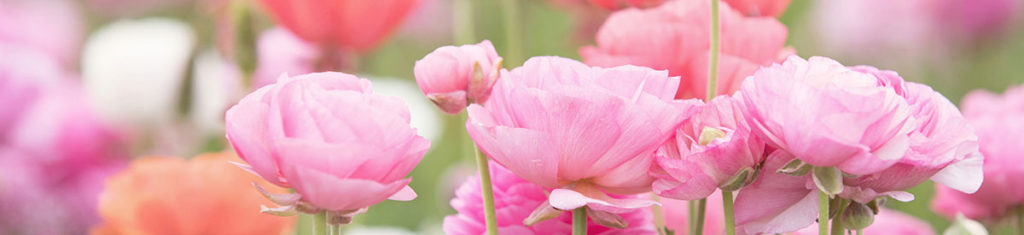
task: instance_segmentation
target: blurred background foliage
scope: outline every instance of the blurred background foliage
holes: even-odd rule
[[[1000,93],[1005,87],[1024,82],[1024,30],[1019,30],[1024,24],[1016,24],[1005,34],[949,49],[952,53],[914,59],[890,59],[902,56],[897,53],[876,55],[872,58],[857,58],[831,53],[822,44],[819,32],[812,26],[814,5],[818,1],[794,0],[780,20],[789,30],[788,45],[794,47],[801,57],[818,56],[832,57],[847,65],[868,64],[884,69],[897,70],[905,79],[928,84],[956,103],[968,92],[975,89],[984,89]],[[474,172],[472,145],[464,131],[465,113],[456,116],[437,113],[444,116],[442,124],[444,132],[441,139],[433,143],[431,149],[411,175],[413,180],[411,186],[417,190],[419,199],[408,202],[386,201],[371,208],[367,214],[356,217],[355,226],[398,226],[422,233],[440,234],[443,216],[455,213],[448,204],[457,185]],[[369,78],[395,78],[413,81],[414,62],[438,47],[453,44],[450,0],[423,0],[420,6],[392,36],[373,51],[355,58],[355,65],[348,71]],[[533,56],[551,55],[580,59],[578,48],[593,44],[595,29],[579,30],[580,25],[587,25],[567,7],[543,0],[519,0],[523,37],[524,59]],[[473,27],[476,41],[486,39],[492,41],[500,54],[506,55],[507,41],[501,0],[472,0]],[[155,10],[137,17],[161,16],[178,19],[190,23],[198,36],[197,52],[215,47],[215,15],[196,5],[183,4]],[[940,232],[950,224],[947,220],[931,212],[929,204],[933,195],[933,185],[930,181],[912,189],[917,198],[911,202],[890,201],[887,205],[928,221]],[[93,31],[116,18],[95,12],[86,7],[88,31]],[[202,148],[195,149],[193,153],[219,151],[227,147],[223,134],[213,135]],[[264,12],[258,12],[257,27],[263,29],[271,28],[274,23]],[[522,62],[505,59],[504,68],[515,68]],[[300,223],[299,234],[305,234],[309,221],[304,219]],[[594,8],[598,17],[610,13]]]

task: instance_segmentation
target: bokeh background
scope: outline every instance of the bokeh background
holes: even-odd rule
[[[974,10],[968,6],[956,6],[960,1],[938,0],[814,0],[794,0],[779,20],[789,28],[788,44],[802,57],[820,55],[834,58],[846,65],[866,64],[899,72],[906,80],[927,83],[956,103],[969,91],[979,88],[1001,93],[1006,87],[1024,82],[1024,27],[1020,16],[1021,0],[990,1],[1004,4],[987,10]],[[454,213],[448,204],[455,187],[474,172],[472,145],[464,132],[465,114],[446,115],[434,108],[419,92],[413,79],[413,63],[437,47],[455,44],[452,0],[422,0],[394,33],[377,47],[365,53],[348,55],[343,71],[373,80],[377,89],[406,99],[417,118],[415,125],[433,142],[432,148],[413,172],[411,185],[420,194],[418,199],[408,202],[385,201],[355,219],[353,227],[368,226],[398,227],[419,233],[440,234],[442,217]],[[123,21],[159,18],[183,23],[192,34],[179,42],[186,52],[176,68],[147,71],[144,62],[109,65],[115,68],[143,68],[143,75],[172,76],[171,102],[175,107],[167,120],[139,123],[126,147],[129,156],[162,155],[183,157],[230,148],[224,139],[221,114],[197,111],[199,106],[212,106],[214,110],[226,108],[225,104],[211,104],[205,99],[234,96],[223,89],[209,89],[203,80],[237,76],[228,52],[217,45],[237,40],[224,34],[224,27],[234,27],[223,18],[231,16],[227,0],[83,0],[66,2],[85,28],[76,35],[67,36],[86,46],[97,32]],[[526,57],[548,55],[580,59],[578,48],[594,44],[594,34],[610,11],[588,5],[585,0],[518,0],[521,15],[518,25],[522,30],[523,58],[506,58],[504,68],[517,67]],[[471,0],[473,41],[461,43],[474,43],[484,39],[491,40],[501,55],[508,55],[503,2],[496,0]],[[915,187],[916,200],[907,203],[892,201],[887,205],[928,221],[939,232],[949,225],[948,220],[931,212],[928,206],[934,191],[932,182]],[[930,10],[920,6],[943,7],[964,10],[961,21],[940,21],[921,12]],[[257,34],[272,29],[276,23],[254,3],[253,26]],[[94,54],[70,59],[70,70],[85,70]],[[971,20],[981,30],[957,32],[955,25]],[[38,21],[71,13],[50,11],[33,14],[43,14]],[[153,40],[143,37],[138,47],[154,47],[145,43]],[[9,14],[0,6],[0,22]],[[308,224],[303,217],[298,228],[303,231]],[[220,60],[229,61],[226,69],[221,69]],[[96,76],[83,71],[83,80]],[[93,103],[98,102],[95,94],[87,94]],[[0,0],[3,5],[16,0]],[[112,125],[127,125],[115,120]],[[128,47],[124,43],[112,47]]]

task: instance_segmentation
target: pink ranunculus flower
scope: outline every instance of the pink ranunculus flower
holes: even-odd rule
[[[898,77],[878,77],[846,67],[833,60],[822,57],[813,57],[808,60],[792,56],[783,63],[761,69],[743,83],[741,91],[745,108],[744,113],[755,133],[771,144],[792,154],[806,163],[818,167],[837,167],[845,173],[861,175],[877,172],[894,164],[906,154],[909,148],[914,122],[909,104],[897,91],[902,85],[902,79]]]
[[[484,103],[490,94],[491,88],[500,75],[502,58],[498,55],[490,41],[485,40],[477,44],[458,46],[446,46],[438,48],[416,62],[414,69],[416,81],[423,93],[433,102],[446,113],[455,114],[461,112],[468,103]]]
[[[277,83],[263,87],[246,96],[226,113],[226,131],[228,139],[243,160],[250,164],[252,171],[272,183],[294,189],[301,199],[291,201],[301,211],[324,210],[343,215],[356,212],[387,199],[410,200],[416,196],[408,186],[410,179],[404,178],[418,163],[429,147],[429,141],[417,135],[415,129],[410,127],[409,109],[397,98],[373,94],[370,81],[342,73],[315,73],[292,77],[282,76]]]
[[[941,95],[922,84],[903,82],[896,73],[863,66],[847,68],[823,65],[839,65],[823,58],[812,58],[809,62],[795,57],[786,64],[764,69],[773,71],[758,72],[749,82],[770,85],[771,79],[763,75],[794,69],[806,77],[790,76],[789,83],[810,86],[808,77],[832,74],[834,81],[815,81],[822,86],[834,90],[814,91],[820,95],[798,94],[815,88],[790,85],[797,88],[760,90],[761,94],[788,94],[824,103],[830,102],[837,107],[855,107],[876,102],[864,97],[856,98],[863,104],[835,103],[838,99],[854,97],[849,94],[874,94],[878,97],[900,100],[908,116],[896,122],[906,126],[894,127],[890,131],[878,127],[893,126],[877,120],[860,120],[853,122],[841,116],[866,112],[848,108],[845,113],[823,113],[818,104],[808,105],[805,110],[816,110],[805,115],[824,116],[846,121],[835,125],[813,120],[787,123],[822,123],[817,128],[831,130],[854,127],[861,122],[876,122],[868,132],[854,131],[868,137],[875,133],[907,129],[899,145],[902,149],[893,154],[892,161],[878,155],[890,150],[875,151],[853,156],[844,161],[868,161],[872,166],[841,163],[835,166],[852,175],[843,179],[844,188],[838,196],[865,204],[879,197],[888,196],[901,201],[913,200],[913,196],[905,191],[929,179],[964,192],[975,192],[981,183],[981,166],[982,156],[978,153],[977,140],[972,129],[954,105]],[[816,215],[816,188],[809,175],[799,177],[775,173],[782,165],[796,158],[815,166],[821,159],[802,157],[807,151],[792,147],[809,138],[822,138],[813,136],[807,137],[772,131],[774,127],[787,126],[787,131],[808,131],[779,121],[763,122],[771,118],[751,119],[752,125],[761,127],[765,136],[781,148],[770,156],[759,179],[739,193],[736,203],[737,222],[749,232],[777,233],[790,231],[804,227],[814,222]],[[811,152],[820,157],[831,157],[844,151],[821,151],[835,148],[833,142],[819,141],[814,148],[821,152]],[[775,108],[774,114],[794,112],[773,102],[763,102],[759,104]],[[749,113],[756,113],[755,103],[745,99]],[[745,98],[751,97],[746,84],[742,93]],[[899,116],[895,111],[874,117]],[[828,137],[833,134],[826,131],[812,134]],[[872,170],[876,165],[885,165],[884,169]],[[884,112],[890,108],[880,107],[875,111]],[[843,140],[841,136],[828,139],[832,141]],[[772,96],[757,96],[762,100]],[[864,83],[862,87],[852,86],[859,83]],[[865,151],[871,147],[861,146]],[[796,68],[793,63],[801,63]]]
[[[528,60],[522,67],[503,72],[486,103],[469,105],[467,129],[474,142],[492,159],[528,181],[553,190],[549,197],[550,206],[560,210],[570,210],[586,206],[595,210],[618,213],[649,206],[655,203],[649,200],[612,198],[605,193],[628,195],[648,192],[654,179],[648,175],[648,170],[654,162],[654,151],[671,136],[674,130],[695,111],[695,101],[673,101],[678,78],[668,77],[667,72],[632,66],[608,68],[590,67],[574,60],[556,57],[535,57]]]
[[[325,0],[260,0],[263,6],[277,22],[290,30],[303,39],[322,45],[329,45],[339,49],[354,52],[365,52],[371,50],[393,32],[417,4],[420,0],[347,1]]]
[[[700,112],[685,122],[676,131],[675,138],[669,140],[657,153],[657,161],[652,174],[659,179],[652,184],[653,191],[660,196],[684,200],[695,200],[705,198],[718,189],[736,190],[753,180],[764,159],[771,150],[766,150],[766,144],[752,133],[743,116],[739,93],[732,96],[720,96],[703,105]],[[730,182],[737,178],[743,178],[736,182]]]
[[[570,234],[572,229],[572,220],[570,214],[563,214],[553,219],[537,223],[531,226],[524,225],[522,221],[528,217],[535,208],[543,204],[547,199],[548,189],[529,182],[517,176],[510,171],[497,164],[490,163],[496,210],[499,216],[497,221],[500,234]],[[486,229],[483,211],[481,185],[478,178],[474,176],[464,181],[455,193],[455,197],[451,201],[451,205],[459,214],[446,216],[443,225],[445,233],[451,235],[475,235],[484,234]],[[656,234],[649,211],[643,210],[634,211],[618,214],[628,224],[627,228],[621,229],[609,228],[589,221],[587,230],[588,234],[601,234],[605,235],[620,234]]]
[[[281,74],[305,74],[315,72],[315,66],[322,53],[316,46],[299,38],[288,30],[280,27],[276,27],[261,33],[257,43],[258,65],[255,72],[253,83],[253,87],[257,88],[274,83]]]
[[[1018,85],[1007,89],[1002,96],[985,91],[975,91],[968,94],[962,102],[964,113],[968,120],[977,130],[980,151],[985,157],[983,166],[984,172],[984,181],[978,191],[973,194],[963,193],[946,186],[937,186],[937,194],[932,204],[935,211],[949,218],[954,218],[958,212],[971,219],[992,223],[1012,215],[1015,206],[1024,204],[1024,167],[1020,162],[1024,157],[1024,147],[1019,143],[1024,136],[1024,86]]]
[[[934,26],[938,28],[937,32],[945,34],[949,37],[960,40],[973,41],[1003,34],[1019,25],[1022,2],[1017,0],[956,0],[936,4]]]
[[[710,3],[706,1],[670,1],[658,7],[644,10],[628,9],[616,12],[611,15],[596,35],[597,46],[588,46],[580,49],[580,53],[587,65],[598,66],[635,65],[662,70],[668,70],[670,75],[682,77],[676,98],[702,98],[706,97],[710,30]],[[789,50],[783,50],[787,35],[786,27],[773,17],[745,17],[725,4],[720,8],[721,30],[721,54],[718,66],[718,94],[730,94],[739,89],[741,81],[762,66],[766,66],[777,61],[781,53],[793,53]]]
[[[792,0],[722,0],[735,9],[747,16],[763,16],[778,17],[782,15]]]
[[[881,208],[875,217],[874,222],[868,227],[863,229],[863,234],[880,234],[903,235],[932,235],[936,234],[929,224],[923,220],[895,210],[885,208]],[[812,235],[819,234],[817,225],[804,228],[793,233],[793,235]]]

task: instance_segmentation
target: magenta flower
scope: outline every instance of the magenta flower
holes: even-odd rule
[[[492,163],[490,167],[496,207],[499,231],[500,234],[570,234],[572,223],[570,214],[563,214],[555,218],[527,226],[521,222],[530,216],[531,212],[547,200],[547,189],[522,179],[503,167]],[[444,220],[444,230],[447,235],[477,235],[485,233],[484,217],[480,182],[478,177],[469,177],[456,191],[456,197],[451,200],[451,205],[459,214],[446,216]],[[592,222],[588,223],[587,234],[655,234],[649,211],[643,210],[617,214],[626,222],[628,227],[623,229],[610,228]]]
[[[242,159],[249,163],[253,172],[277,185],[293,188],[301,198],[297,201],[293,198],[289,202],[303,212],[324,210],[343,215],[358,211],[387,199],[410,200],[416,196],[407,186],[410,181],[406,176],[418,163],[429,147],[429,141],[417,135],[415,129],[409,126],[410,118],[408,108],[399,99],[373,94],[370,81],[341,73],[316,73],[293,77],[282,76],[277,83],[263,87],[245,97],[226,113],[227,137]]]
[[[742,114],[741,100],[737,94],[733,96],[720,96],[703,105],[700,112],[685,122],[676,131],[675,139],[671,139],[659,151],[653,175],[659,179],[652,185],[654,193],[666,197],[685,200],[695,200],[705,198],[719,188],[734,191],[754,180],[762,162],[770,151],[766,149],[765,143],[752,133]]]
[[[1020,162],[1024,157],[1024,147],[1020,143],[1020,139],[1024,137],[1024,86],[1016,86],[1007,89],[1002,96],[985,91],[974,91],[967,95],[962,102],[965,116],[977,130],[980,150],[985,156],[983,165],[984,173],[984,181],[978,191],[972,194],[956,191],[953,187],[937,186],[937,194],[932,204],[935,211],[949,218],[954,218],[956,214],[960,213],[969,218],[991,223],[1011,215],[1014,206],[1024,203],[1024,169]]]
[[[423,93],[433,102],[445,112],[452,114],[460,113],[468,103],[482,103],[486,101],[495,82],[498,78],[501,68],[502,58],[498,55],[490,41],[485,40],[477,44],[471,45],[440,47],[416,62],[414,69],[416,81]]]
[[[668,70],[670,75],[682,77],[676,98],[704,98],[706,94],[708,71],[710,6],[708,1],[670,1],[658,7],[643,10],[635,9],[628,9],[615,12],[607,20],[596,35],[597,46],[588,46],[580,49],[580,53],[585,63],[594,66],[636,65],[662,70]],[[783,48],[787,35],[786,27],[772,17],[744,17],[724,3],[720,9],[721,27],[721,55],[718,67],[718,94],[730,94],[739,89],[741,81],[762,66],[766,66],[779,60],[781,54],[793,54]]]
[[[920,219],[892,209],[881,208],[875,217],[874,222],[868,227],[863,230],[863,234],[880,234],[903,235],[932,235],[936,234],[932,229],[930,224]],[[793,235],[813,235],[818,234],[818,226],[810,226],[793,233]]]
[[[648,192],[653,178],[647,174],[654,160],[654,151],[671,136],[674,130],[695,111],[695,101],[673,101],[678,80],[667,76],[666,72],[631,66],[608,68],[590,67],[573,60],[555,57],[535,57],[510,72],[506,71],[494,87],[491,97],[484,105],[474,104],[468,108],[469,119],[466,126],[471,137],[484,153],[524,179],[546,188],[554,188],[549,197],[549,204],[558,210],[570,210],[586,206],[595,210],[619,213],[652,205],[652,201],[637,199],[619,199],[610,197],[606,193],[626,195]]]

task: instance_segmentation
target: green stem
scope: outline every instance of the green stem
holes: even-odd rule
[[[697,235],[701,235],[703,232],[703,230],[705,218],[706,198],[702,199],[701,199],[697,202],[696,217],[694,228],[694,232],[693,234]]]
[[[666,226],[664,219],[664,215],[662,206],[657,205],[653,205],[652,210],[653,222],[655,226],[655,228],[659,229],[659,231]],[[660,202],[660,198],[656,195],[652,195],[652,199],[655,201]]]
[[[325,211],[314,215],[313,228],[313,234],[316,235],[327,235],[328,233],[327,218],[327,212]]]
[[[858,229],[860,230],[856,230],[856,234],[859,235],[863,235],[863,229]]]
[[[697,208],[696,204],[697,204],[695,200],[687,201],[688,205],[688,215],[687,219],[688,219],[687,223],[688,233],[686,234],[696,234],[695,230],[696,218],[696,208]]]
[[[735,235],[735,222],[733,200],[733,191],[727,191],[723,190],[722,192],[724,215],[725,213],[725,227],[727,235]]]
[[[829,219],[829,197],[824,191],[818,190],[819,208],[819,216],[818,220],[819,228],[819,235],[827,235],[829,231],[829,227],[828,223]]]
[[[1024,235],[1024,204],[1018,206],[1017,215],[1017,220],[1018,218],[1017,225],[1017,230],[1020,235]]]
[[[838,213],[836,215],[834,219],[832,219],[832,227],[831,234],[834,235],[841,235],[845,234],[841,223],[842,217],[843,214],[847,206],[847,203],[843,200],[845,199],[837,199],[840,200],[840,201]]]
[[[473,21],[472,0],[456,0],[452,2],[453,20],[453,38],[456,45],[470,44],[475,42],[475,35]]]
[[[587,235],[587,218],[586,207],[579,207],[572,212],[572,235]]]
[[[720,40],[719,9],[719,0],[711,0],[711,29],[709,71],[707,90],[707,96],[706,100],[709,101],[713,99],[717,94],[717,68],[719,53]]]
[[[494,199],[490,173],[488,165],[488,159],[486,155],[482,153],[480,149],[476,147],[475,156],[476,154],[477,165],[480,175],[480,179],[483,197],[485,222],[487,227],[487,231],[489,235],[498,235]]]
[[[505,17],[505,24],[506,43],[507,47],[503,57],[504,61],[505,67],[518,67],[522,62],[522,38],[521,19],[519,11],[520,3],[521,0],[502,0]]]

